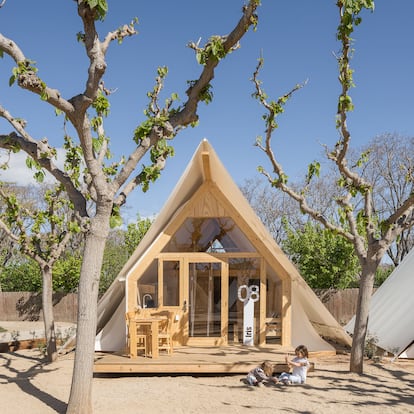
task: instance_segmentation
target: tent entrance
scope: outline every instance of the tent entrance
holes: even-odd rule
[[[210,346],[227,345],[229,341],[236,343],[242,341],[243,316],[243,304],[238,298],[238,290],[240,286],[260,285],[260,269],[261,259],[257,257],[248,257],[241,255],[237,257],[227,256],[220,257],[207,254],[197,253],[195,258],[187,257],[185,263],[183,309],[185,325],[183,331],[184,343],[195,346]],[[254,304],[255,327],[259,323],[260,303],[262,299]],[[265,297],[266,285],[264,285],[263,297]],[[260,338],[256,337],[255,342]]]
[[[223,344],[227,342],[227,332],[224,328],[226,325],[227,315],[226,301],[223,302],[222,298],[226,298],[228,294],[227,288],[224,282],[228,277],[228,267],[225,262],[219,261],[211,261],[211,255],[207,261],[195,261],[188,262],[188,306],[186,307],[188,326],[187,330],[188,335],[187,342],[189,344],[212,345]]]

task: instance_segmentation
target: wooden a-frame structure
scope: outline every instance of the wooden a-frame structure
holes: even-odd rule
[[[254,319],[254,344],[259,346],[271,341],[284,347],[291,347],[303,343],[312,351],[321,351],[334,349],[323,338],[329,339],[345,345],[351,345],[350,338],[312,291],[266,229],[224,167],[209,142],[203,139],[162,210],[141,242],[118,276],[98,304],[98,326],[95,350],[120,351],[126,347],[125,313],[136,310],[168,311],[172,318],[172,331],[174,346],[207,346],[214,347],[243,342],[244,299],[252,292],[251,286],[255,286]]]

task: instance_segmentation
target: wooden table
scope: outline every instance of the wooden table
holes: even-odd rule
[[[151,352],[152,358],[159,358],[158,340],[159,322],[163,320],[162,318],[152,317],[150,318],[133,318],[129,321],[130,337],[130,353],[131,357],[137,357],[136,346],[137,341],[136,336],[137,328],[141,327],[148,328],[147,343],[150,339],[151,347]]]

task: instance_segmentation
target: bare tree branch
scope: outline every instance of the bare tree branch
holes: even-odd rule
[[[19,86],[36,94],[43,97],[42,98],[54,107],[61,110],[67,114],[73,113],[73,107],[68,101],[62,98],[60,92],[47,86],[39,77],[31,66],[29,61],[15,42],[7,38],[0,33],[0,49],[11,57],[21,69],[26,68],[20,71],[17,79]]]
[[[263,64],[263,60],[259,58],[259,62],[253,75],[253,81],[256,89],[255,96],[259,99],[261,104],[265,107],[268,113],[268,118],[265,141],[265,145],[261,144],[260,140],[256,140],[256,145],[265,153],[271,164],[275,175],[279,179],[274,179],[271,174],[262,168],[261,172],[267,179],[272,186],[278,188],[287,194],[299,203],[301,211],[308,214],[313,218],[328,228],[342,235],[351,241],[354,241],[354,235],[342,228],[332,223],[322,214],[309,206],[304,195],[305,191],[300,193],[296,191],[291,187],[287,185],[286,175],[281,165],[277,160],[271,145],[273,131],[277,126],[274,120],[278,114],[283,111],[283,105],[294,93],[303,87],[306,83],[297,85],[290,91],[278,99],[278,102],[268,102],[266,96],[261,87],[261,83],[258,77],[259,72]]]
[[[184,125],[188,125],[193,122],[197,121],[197,107],[200,100],[200,96],[204,88],[206,88],[214,77],[214,70],[220,61],[212,58],[207,61],[199,78],[187,91],[188,99],[184,106],[184,108],[171,118],[170,122],[173,128]],[[228,36],[226,36],[223,45],[225,53],[228,53],[240,40],[245,33],[254,22],[256,18],[255,12],[259,4],[259,2],[255,0],[250,0],[247,6],[244,7],[242,16],[237,25]]]
[[[122,169],[114,181],[116,191],[125,183],[135,169],[138,163],[150,148],[162,138],[169,138],[175,134],[179,129],[187,126],[198,119],[197,111],[198,105],[202,97],[202,91],[209,86],[210,81],[214,78],[214,70],[220,61],[212,55],[207,61],[199,78],[187,91],[188,99],[181,110],[172,115],[163,128],[155,127],[146,139],[141,142],[130,156]],[[224,53],[226,54],[238,45],[238,43],[250,26],[254,25],[257,18],[255,12],[260,3],[256,0],[250,0],[248,5],[244,7],[242,16],[238,23],[228,36],[223,37],[223,43]],[[138,173],[122,189],[116,200],[116,204],[121,205],[125,202],[127,196],[138,186],[142,183],[142,177]],[[157,105],[156,101],[152,101],[152,106],[153,110],[158,113],[162,111]],[[152,96],[157,96],[162,87],[162,83],[157,83],[156,93]],[[165,161],[161,159],[156,161],[160,167]]]
[[[120,42],[125,38],[129,36],[132,36],[137,34],[137,32],[134,27],[134,21],[129,24],[123,26],[115,31],[109,32],[102,43],[101,47],[102,47],[103,52],[105,53],[109,46],[110,42],[116,40]]]

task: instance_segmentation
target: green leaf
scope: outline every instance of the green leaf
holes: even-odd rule
[[[116,207],[113,207],[112,213],[110,219],[110,227],[113,228],[119,227],[122,226],[123,222],[122,218],[120,214],[120,210],[119,207],[115,206]]]
[[[37,171],[34,175],[35,180],[40,183],[42,183],[43,182],[45,177],[45,173],[42,171]]]
[[[47,101],[49,97],[46,91],[44,90],[41,94],[40,96],[41,100],[46,101]]]
[[[158,67],[157,72],[159,76],[164,77],[168,74],[168,67],[164,66],[165,67]]]
[[[105,17],[108,10],[107,1],[105,0],[83,0],[91,9],[95,9],[96,13],[96,15],[95,19],[100,20],[104,20]]]
[[[26,159],[26,163],[25,161],[27,167],[30,169],[32,169],[35,164],[34,160],[30,157],[27,157]]]
[[[9,85],[10,87],[14,84],[16,80],[16,76],[14,75],[12,75],[9,79]]]
[[[319,177],[320,173],[320,163],[316,161],[312,162],[314,163],[309,164],[308,168],[308,172],[306,178],[306,184],[309,184],[313,177],[315,176]]]

